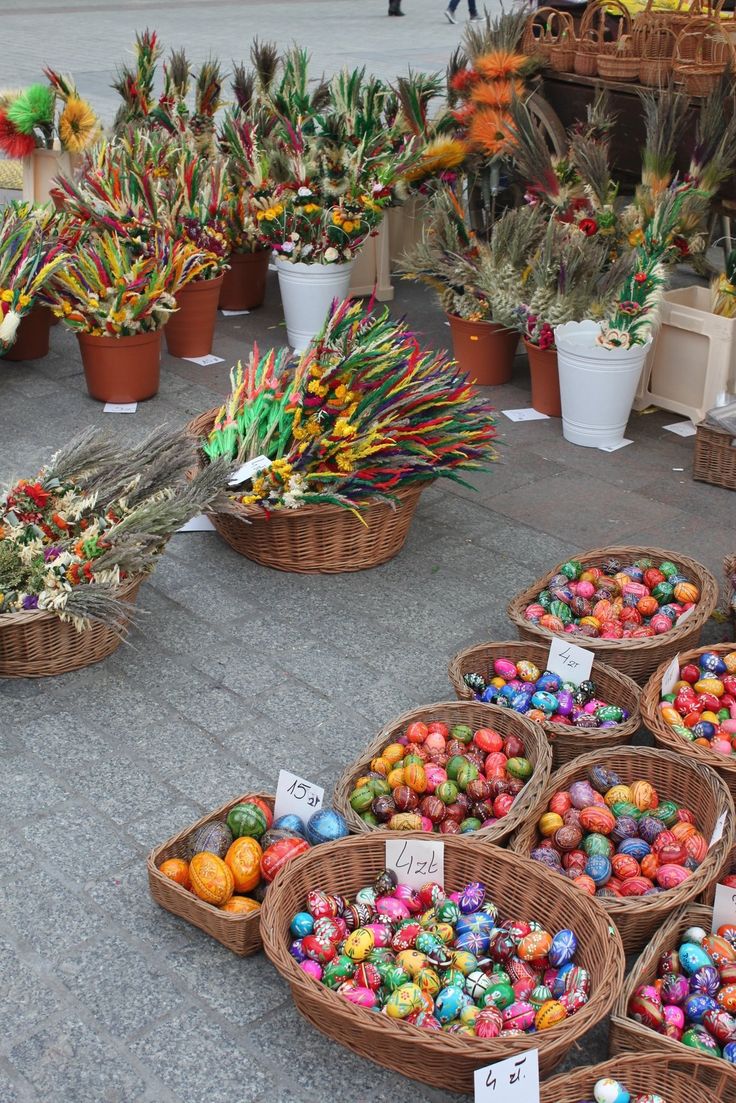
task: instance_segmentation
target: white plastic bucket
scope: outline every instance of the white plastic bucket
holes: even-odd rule
[[[341,301],[347,297],[351,276],[353,261],[331,264],[308,264],[301,262],[293,263],[277,256],[276,263],[289,343],[297,353],[304,351],[312,339],[322,328],[334,298]]]
[[[608,349],[594,343],[600,330],[598,323],[588,320],[580,322],[569,322],[555,328],[555,343],[557,348],[564,439],[584,447],[608,447],[622,443],[639,380],[651,341],[625,349]]]

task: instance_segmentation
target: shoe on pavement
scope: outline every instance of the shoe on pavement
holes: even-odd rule
[[[483,22],[485,18],[479,15],[475,15],[471,17],[470,18],[469,22]]]
[[[444,14],[449,23],[454,25],[458,22],[455,18],[453,13],[448,9],[446,9]]]

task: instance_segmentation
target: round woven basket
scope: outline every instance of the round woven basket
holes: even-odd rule
[[[589,768],[599,764],[617,772],[625,785],[641,777],[650,782],[662,798],[673,800],[692,809],[696,814],[699,828],[706,839],[710,839],[720,817],[726,812],[723,834],[710,848],[700,867],[681,885],[662,893],[639,897],[596,897],[618,929],[627,952],[639,951],[673,910],[691,901],[717,880],[728,861],[734,841],[734,806],[730,793],[720,777],[711,769],[684,760],[668,751],[639,747],[631,747],[597,752],[579,757],[552,775],[545,791],[510,844],[512,850],[528,858],[538,841],[537,824],[554,793],[568,788],[574,781],[587,778]]]
[[[630,714],[627,720],[610,728],[586,728],[544,721],[537,721],[544,731],[552,749],[554,770],[581,754],[628,743],[637,731],[641,722],[639,707],[640,689],[632,680],[618,671],[596,660],[593,664],[591,679],[595,682],[599,695],[609,703],[624,707]],[[514,662],[526,659],[532,661],[541,670],[545,669],[550,647],[537,643],[509,641],[498,643],[484,643],[459,651],[450,662],[447,673],[459,700],[477,700],[463,680],[465,674],[479,672],[485,676],[496,659],[507,658]]]
[[[597,658],[642,684],[662,662],[671,658],[680,650],[697,646],[704,625],[715,609],[718,601],[718,588],[714,576],[701,564],[687,557],[664,549],[629,546],[617,546],[586,551],[574,556],[586,566],[602,566],[610,556],[624,561],[647,557],[657,561],[672,560],[681,571],[700,587],[700,599],[692,615],[663,635],[635,639],[605,640],[595,638],[562,636],[595,653]],[[516,627],[520,639],[549,641],[555,634],[525,619],[524,610],[546,586],[553,576],[561,570],[559,565],[513,598],[507,608],[507,614]]]
[[[317,847],[291,861],[268,892],[261,917],[265,953],[290,985],[295,1005],[302,1015],[322,1032],[358,1054],[408,1077],[455,1092],[473,1090],[474,1069],[530,1049],[538,1049],[541,1075],[546,1076],[569,1051],[574,1042],[605,1017],[622,985],[624,961],[621,942],[601,908],[570,886],[534,864],[508,852],[462,836],[444,836],[445,888],[454,892],[470,881],[482,881],[491,887],[493,898],[505,916],[537,917],[551,931],[574,929],[579,941],[578,963],[591,974],[591,998],[584,1008],[563,1023],[542,1032],[490,1040],[423,1029],[353,1005],[305,973],[290,954],[289,923],[295,912],[302,910],[308,890],[315,888],[351,897],[361,887],[372,882],[385,865],[385,836],[374,834],[348,838]],[[405,838],[426,839],[421,833],[408,833]]]
[[[284,509],[268,511],[260,507],[234,504],[231,513],[208,514],[217,532],[237,552],[250,560],[274,569],[295,573],[341,573],[368,569],[386,562],[398,554],[406,540],[414,512],[426,482],[395,491],[395,504],[380,501],[368,502],[361,508],[359,517],[351,510],[333,505],[306,505],[296,510]],[[190,423],[189,429],[198,439],[208,434],[218,411],[213,408]]]
[[[680,945],[684,933],[690,926],[699,926],[710,932],[713,912],[711,908],[691,904],[674,912],[653,935],[648,945],[632,967],[615,1001],[611,1016],[609,1038],[611,1054],[636,1054],[640,1062],[642,1053],[658,1050],[658,1067],[673,1058],[690,1061],[694,1055],[693,1050],[679,1042],[644,1026],[628,1016],[628,1003],[635,989],[643,984],[653,984],[656,978],[658,961],[661,954]],[[723,1088],[710,1097],[702,1094],[690,1097],[689,1103],[707,1103],[736,1103],[736,1070],[726,1061],[704,1054],[704,1059],[711,1063],[726,1080]]]
[[[574,60],[574,70],[578,75],[593,76],[597,75],[599,55],[610,53],[630,31],[631,19],[625,5],[618,0],[593,0],[587,5],[581,21]]]
[[[516,798],[508,815],[498,820],[496,824],[470,834],[482,837],[483,841],[501,844],[516,830],[535,805],[549,778],[552,764],[552,754],[544,732],[540,726],[512,711],[481,703],[452,701],[438,703],[406,712],[386,726],[353,764],[344,771],[335,788],[333,800],[334,807],[344,816],[351,830],[358,833],[387,832],[385,825],[373,828],[366,824],[350,805],[349,799],[356,779],[366,772],[371,762],[389,742],[394,742],[412,722],[442,721],[449,725],[466,724],[475,730],[490,725],[503,736],[515,734],[524,742],[527,757],[533,765],[533,773]]]
[[[151,851],[147,860],[147,868],[150,894],[158,905],[197,927],[239,956],[248,956],[258,951],[262,945],[260,930],[260,910],[243,914],[225,912],[201,899],[160,872],[159,865],[171,858],[189,859],[189,838],[200,828],[215,821],[224,821],[232,807],[254,796],[264,799],[273,809],[274,795],[249,793],[234,799],[196,822]]]
[[[669,659],[660,665],[650,678],[642,690],[641,701],[642,720],[645,726],[652,734],[656,743],[689,761],[712,767],[722,776],[732,795],[736,798],[736,755],[727,757],[709,749],[688,741],[676,733],[662,718],[660,707],[662,681],[671,660]],[[681,666],[697,658],[706,651],[722,655],[736,650],[736,643],[723,644],[703,647],[679,652],[678,659]]]
[[[522,52],[528,55],[536,55],[548,60],[550,49],[560,46],[563,42],[573,40],[575,36],[574,22],[571,13],[550,7],[541,7],[531,12],[527,20],[521,46]]]
[[[692,1050],[680,1058],[657,1051],[654,1039],[649,1053],[621,1055],[598,1065],[573,1069],[541,1085],[540,1103],[576,1103],[593,1098],[593,1089],[597,1080],[605,1077],[620,1081],[632,1093],[659,1093],[670,1103],[696,1103],[703,1099],[733,1102],[733,1075],[723,1063]]]
[[[58,675],[77,670],[103,660],[120,646],[123,636],[120,631],[99,622],[93,622],[80,633],[72,623],[63,621],[56,615],[38,609],[0,615],[0,677],[17,678],[36,678]],[[143,577],[138,576],[120,584],[117,597],[133,606]]]

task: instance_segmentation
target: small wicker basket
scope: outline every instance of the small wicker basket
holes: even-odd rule
[[[736,439],[731,433],[713,429],[701,424],[697,426],[693,459],[693,479],[731,490],[736,490]]]
[[[550,722],[539,722],[545,733],[552,749],[553,769],[557,769],[581,754],[628,743],[636,733],[641,723],[639,708],[640,689],[631,679],[601,662],[595,661],[591,674],[600,696],[611,704],[619,705],[629,711],[629,718],[611,728],[586,728]],[[462,679],[465,674],[488,671],[495,660],[503,657],[515,662],[525,659],[532,661],[541,671],[545,668],[550,648],[544,644],[512,641],[499,643],[483,643],[459,652],[451,659],[448,670],[449,677],[458,699],[476,701],[475,696]]]
[[[529,15],[522,40],[522,52],[528,55],[537,55],[549,62],[550,50],[575,39],[574,21],[570,13],[550,7],[539,7]]]
[[[535,808],[511,842],[511,849],[527,858],[538,841],[537,823],[555,792],[567,789],[575,780],[587,779],[589,767],[603,765],[617,773],[625,784],[639,778],[647,779],[661,796],[692,808],[696,812],[699,827],[706,839],[710,838],[721,816],[726,813],[723,834],[710,848],[699,868],[682,884],[665,892],[648,896],[622,898],[612,897],[596,897],[618,929],[627,953],[640,950],[672,911],[694,899],[710,885],[716,882],[727,863],[734,841],[734,806],[730,793],[721,778],[710,769],[688,761],[668,751],[638,747],[631,747],[597,752],[579,757],[552,775]]]
[[[355,780],[362,775],[387,744],[396,740],[412,722],[443,721],[449,725],[466,724],[475,729],[490,725],[503,736],[515,734],[524,742],[527,757],[533,765],[533,773],[515,800],[508,815],[500,819],[492,826],[471,834],[487,842],[501,844],[512,834],[533,807],[549,779],[552,763],[552,754],[545,734],[541,727],[512,711],[477,702],[452,701],[438,703],[406,712],[384,727],[359,758],[344,771],[335,788],[332,805],[345,817],[351,831],[361,833],[386,832],[386,827],[372,828],[366,824],[350,805],[349,797],[353,790]]]
[[[630,15],[621,0],[593,0],[587,6],[581,22],[574,60],[574,70],[578,75],[595,76],[598,71],[598,58],[600,54],[608,52],[608,48],[615,49],[620,40],[629,34],[631,25]],[[615,18],[615,29],[611,24]]]
[[[625,82],[639,79],[640,57],[636,50],[633,35],[623,35],[614,43],[605,43],[597,58],[598,74],[606,80]]]
[[[661,663],[682,649],[695,647],[699,642],[703,626],[712,614],[718,604],[718,588],[715,578],[704,566],[692,559],[664,549],[632,546],[618,546],[588,550],[574,557],[587,566],[601,566],[611,557],[629,561],[648,556],[656,561],[671,560],[700,588],[700,599],[694,613],[684,622],[662,635],[635,639],[603,640],[597,638],[573,637],[573,641],[594,652],[596,657],[626,674],[641,685]],[[520,638],[535,641],[549,641],[554,634],[525,619],[524,610],[560,569],[561,564],[512,599],[507,608],[508,616],[515,625]]]
[[[711,908],[691,904],[672,914],[654,935],[648,945],[631,969],[615,1002],[610,1021],[610,1050],[613,1055],[650,1053],[655,1047],[659,1055],[658,1066],[673,1058],[690,1061],[694,1051],[677,1041],[641,1025],[628,1015],[629,1000],[635,989],[643,984],[653,984],[656,978],[658,961],[662,953],[678,947],[686,930],[692,926],[699,926],[710,932],[713,914]],[[725,1080],[719,1092],[711,1097],[690,1097],[694,1103],[695,1098],[706,1099],[709,1103],[736,1103],[736,1072],[730,1064],[713,1056],[706,1058]]]
[[[621,1055],[595,1066],[571,1069],[564,1074],[541,1085],[540,1103],[579,1103],[584,1099],[592,1099],[594,1085],[600,1078],[611,1078],[621,1082],[632,1093],[658,1093],[670,1103],[697,1103],[701,1100],[733,1102],[733,1075],[723,1063],[691,1050],[680,1058],[655,1050],[656,1039],[652,1040],[651,1052],[638,1054]]]
[[[15,678],[37,678],[58,675],[78,670],[105,659],[120,646],[125,633],[99,622],[94,622],[80,633],[72,623],[63,621],[56,615],[38,609],[0,615],[0,677]],[[133,606],[143,579],[139,576],[122,583],[118,591],[118,597]]]
[[[679,735],[662,719],[660,708],[662,682],[671,658],[654,672],[642,691],[641,702],[642,720],[645,726],[652,734],[657,745],[677,754],[681,759],[712,768],[718,772],[725,782],[732,795],[736,798],[736,755],[726,756],[688,741]],[[736,643],[728,643],[681,651],[678,657],[681,666],[692,660],[696,660],[704,651],[711,651],[723,655],[736,650]]]
[[[196,822],[151,851],[147,860],[149,887],[152,898],[159,906],[199,928],[239,956],[248,956],[258,951],[262,945],[260,930],[260,911],[242,914],[224,912],[201,899],[160,872],[159,865],[171,858],[189,859],[189,838],[200,828],[215,821],[224,821],[232,807],[256,795],[273,807],[274,795],[249,793],[234,799]]]
[[[722,74],[728,66],[733,66],[736,59],[733,45],[728,36],[717,22],[705,17],[691,20],[680,32],[676,41],[673,62],[673,76],[675,83],[681,84],[689,96],[706,96],[716,89]]]
[[[397,490],[393,505],[382,501],[368,502],[360,511],[360,519],[352,510],[333,505],[306,505],[296,510],[284,509],[269,511],[257,506],[234,505],[230,512],[209,515],[218,534],[237,552],[252,561],[271,568],[293,573],[341,573],[368,569],[386,562],[398,554],[406,540],[413,515],[421,494],[429,482],[425,482]],[[218,411],[213,408],[190,423],[189,430],[200,439],[209,432]]]
[[[290,954],[289,924],[294,913],[302,909],[308,891],[314,888],[349,896],[373,881],[385,865],[385,835],[377,833],[344,839],[318,847],[292,860],[270,888],[263,906],[262,925],[265,953],[289,984],[297,1010],[317,1029],[354,1052],[398,1073],[448,1091],[472,1091],[474,1069],[529,1049],[538,1049],[540,1073],[546,1077],[569,1051],[574,1042],[605,1017],[622,984],[624,959],[620,940],[601,908],[565,882],[517,855],[463,836],[443,836],[445,885],[454,892],[470,881],[480,881],[490,886],[492,896],[504,914],[539,918],[550,931],[572,928],[579,939],[579,963],[592,976],[590,1001],[576,1014],[556,1027],[538,1033],[488,1040],[420,1028],[355,1006],[305,973]],[[423,839],[422,833],[407,833],[406,838]]]

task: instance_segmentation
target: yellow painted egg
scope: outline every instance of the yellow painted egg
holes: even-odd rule
[[[409,983],[401,986],[391,993],[385,1005],[385,1012],[390,1018],[399,1019],[404,1019],[413,1012],[423,1008],[424,1002],[421,990],[416,984]]]
[[[630,787],[621,783],[610,788],[605,795],[604,799],[609,808],[618,803],[632,803],[632,799]]]
[[[700,592],[698,588],[695,584],[688,582],[680,582],[675,585],[674,590],[674,597],[677,602],[686,603],[693,603],[698,601],[700,596]]]
[[[644,811],[653,809],[657,807],[659,803],[659,799],[655,789],[647,780],[635,780],[630,787],[631,800],[639,810]]]
[[[551,837],[560,827],[564,826],[564,820],[558,813],[546,813],[541,816],[538,827],[541,834],[546,837]]]
[[[416,950],[403,950],[397,956],[396,961],[398,965],[402,966],[411,977],[416,977],[421,970],[429,965],[429,960],[426,955]]]
[[[344,945],[344,953],[354,961],[365,961],[374,948],[375,942],[374,936],[372,932],[365,928],[357,928],[347,938]]]
[[[714,677],[706,677],[695,683],[694,689],[697,694],[711,694],[717,697],[722,696],[725,691],[724,683],[719,679]]]
[[[564,1006],[557,1000],[547,1000],[541,1006],[537,1012],[535,1019],[535,1025],[538,1030],[544,1030],[554,1026],[561,1022],[569,1016]]]

